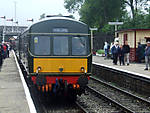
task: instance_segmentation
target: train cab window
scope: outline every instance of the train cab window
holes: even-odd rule
[[[87,42],[86,39],[87,41],[86,37],[72,37],[72,55],[86,55],[87,53]]]
[[[68,41],[68,37],[60,36],[56,36],[55,38],[54,36],[53,45],[53,49],[54,55],[61,55],[59,56],[68,55],[69,54]]]
[[[34,51],[35,55],[50,55],[50,37],[46,36],[37,36],[39,37],[34,37]]]

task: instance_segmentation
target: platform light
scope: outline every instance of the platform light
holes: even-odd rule
[[[91,48],[93,52],[93,41],[94,35],[93,37],[93,32],[98,30],[98,28],[94,27],[95,28],[90,28],[91,34]]]
[[[116,33],[117,29],[118,24],[119,25],[123,25],[123,22],[118,22],[118,20],[115,22],[108,22],[109,25],[114,25],[115,27],[115,37],[117,37],[117,31]]]

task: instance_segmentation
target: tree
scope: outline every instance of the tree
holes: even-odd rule
[[[66,9],[68,9],[69,12],[73,12],[74,14],[75,11],[79,11],[79,10],[83,4],[84,2],[84,0],[65,0],[64,3],[66,5],[64,5]]]
[[[92,26],[96,26],[100,28],[102,28],[106,23],[107,25],[109,21],[115,21],[120,19],[123,13],[123,8],[124,10],[123,6],[122,1],[118,0],[106,0],[108,1],[104,0],[86,0],[84,4],[82,6],[79,12],[80,16],[81,16],[81,20],[87,23],[88,23],[88,25]]]
[[[78,11],[80,15],[80,20],[86,23],[90,26],[92,27],[95,26],[101,28],[107,23],[109,22],[107,21],[112,21],[120,18],[122,14],[123,4],[123,2],[119,0],[106,0],[108,1],[104,0],[65,0],[65,8],[69,9],[68,10],[68,11],[72,11],[73,12]],[[79,8],[81,9],[78,9]]]
[[[136,12],[137,14],[138,9],[141,9],[142,7],[146,8],[148,5],[148,3],[146,2],[150,1],[150,0],[124,0],[124,3],[128,5],[126,6],[129,6],[130,7],[133,19],[134,21],[135,17]]]
[[[108,33],[112,32],[112,27],[108,25],[109,20],[110,21],[114,21],[119,20],[117,21],[122,21],[125,23],[121,26],[119,26],[120,29],[139,28],[148,28],[150,27],[149,20],[150,22],[150,10],[148,7],[148,3],[146,2],[150,1],[150,0],[65,0],[65,6],[67,10],[73,12],[78,11],[80,15],[80,20],[86,23],[91,27],[96,27],[100,28],[99,30],[104,32],[108,32]],[[129,11],[128,12],[127,7],[130,7],[131,11]],[[147,13],[145,13],[146,11]],[[149,14],[147,14],[148,12]],[[131,15],[133,16],[130,16]]]

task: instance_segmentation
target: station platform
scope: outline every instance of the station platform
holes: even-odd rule
[[[135,75],[142,76],[143,77],[150,78],[150,70],[144,70],[145,68],[145,63],[130,63],[130,65],[126,66],[128,65],[121,65],[121,67],[118,60],[118,63],[117,61],[118,65],[114,65],[113,62],[113,60],[111,59],[104,59],[104,57],[100,56],[96,56],[98,55],[94,56],[93,57],[93,61],[94,65],[95,63],[103,66],[115,69],[121,71],[134,74]]]
[[[16,64],[15,57],[12,51],[10,53],[10,57],[5,59],[2,66],[0,73],[0,113],[30,113],[30,111],[26,96],[24,89],[18,69]]]

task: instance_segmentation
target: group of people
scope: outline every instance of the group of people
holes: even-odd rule
[[[129,60],[130,46],[129,47],[127,40],[124,45],[120,45],[119,47],[119,42],[116,41],[112,47],[111,46],[111,51],[113,60],[113,64],[116,65],[117,65],[118,59],[119,57],[119,61],[120,65],[125,65],[125,60],[127,63],[128,66],[129,64]]]
[[[0,67],[1,67],[4,59],[8,57],[9,57],[9,55],[10,45],[7,43],[3,43],[1,44],[0,42]]]
[[[129,58],[130,50],[130,46],[129,46],[127,41],[126,40],[124,45],[119,45],[119,43],[117,40],[111,47],[109,45],[106,41],[104,47],[105,54],[105,58],[107,58],[109,54],[109,48],[110,48],[112,56],[114,66],[115,64],[116,66],[119,58],[119,61],[120,65],[125,65],[125,61],[127,62],[126,64],[129,65]],[[136,54],[138,62],[141,63],[142,59],[146,58],[145,59],[146,68],[143,70],[148,70],[148,67],[150,70],[150,41],[147,41],[147,43],[146,47],[143,47],[139,41],[138,44],[138,48],[136,50]]]

